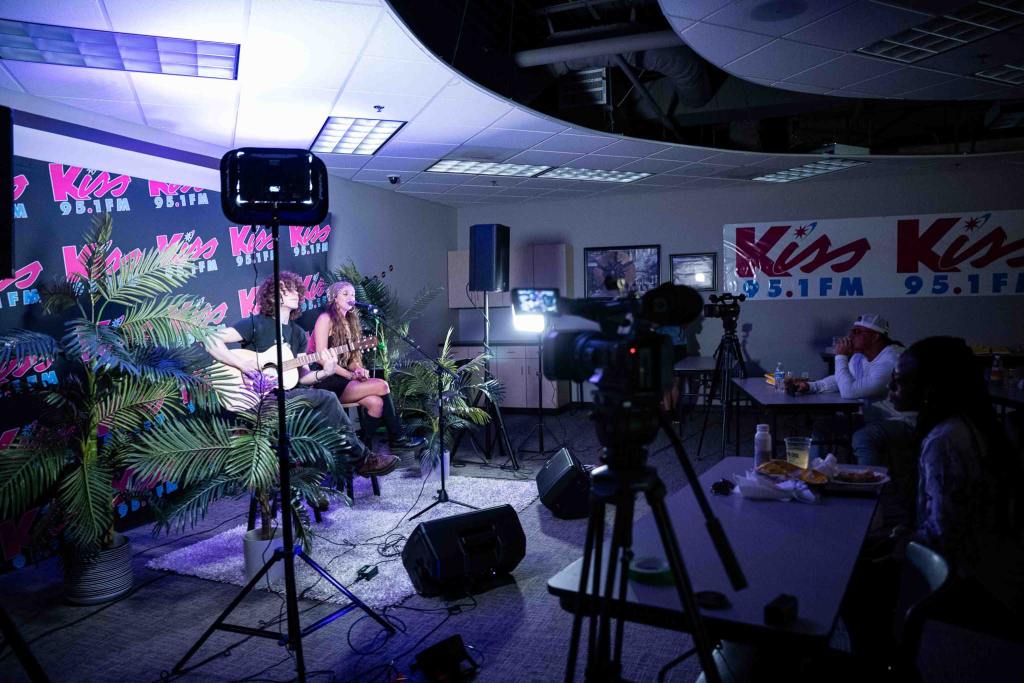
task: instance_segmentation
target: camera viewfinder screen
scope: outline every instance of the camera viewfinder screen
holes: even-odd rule
[[[553,314],[558,312],[557,304],[559,293],[557,288],[518,288],[513,290],[513,304],[516,314]]]

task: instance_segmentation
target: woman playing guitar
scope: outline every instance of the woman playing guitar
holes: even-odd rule
[[[352,353],[342,355],[331,374],[320,372],[317,387],[335,392],[342,403],[357,403],[365,408],[370,418],[370,424],[364,426],[366,435],[374,434],[383,417],[391,447],[412,449],[422,446],[426,440],[420,437],[407,436],[404,432],[391,399],[389,385],[385,380],[371,377],[362,365],[361,353],[357,348]],[[332,284],[328,290],[324,310],[317,318],[313,332],[310,351],[322,352],[329,348],[360,339],[362,330],[358,312],[355,303],[355,288],[351,283],[343,281]]]

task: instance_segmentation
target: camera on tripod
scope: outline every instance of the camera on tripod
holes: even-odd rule
[[[597,385],[600,392],[610,392],[618,396],[628,396],[638,403],[658,402],[663,388],[669,384],[673,366],[673,350],[670,338],[656,332],[657,325],[686,325],[700,314],[703,303],[700,294],[690,287],[666,283],[637,298],[627,297],[609,300],[559,298],[557,289],[514,288],[512,297],[515,314],[575,315],[598,323],[600,330],[566,330],[549,332],[544,341],[544,375],[551,380],[589,381]],[[627,326],[628,332],[620,334],[619,329]]]
[[[734,319],[738,318],[740,311],[740,305],[746,298],[745,294],[734,295],[730,293],[724,293],[720,295],[710,295],[709,298],[710,303],[704,305],[703,310],[703,316],[711,318],[730,319]]]

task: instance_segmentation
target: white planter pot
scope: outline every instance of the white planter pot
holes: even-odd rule
[[[435,458],[431,457],[425,463],[421,460],[421,477],[426,478],[434,478],[439,480],[441,475],[439,466],[441,463],[437,462]],[[451,476],[450,461],[450,451],[445,450],[443,455],[444,457],[444,471],[446,479]]]
[[[271,559],[276,548],[283,544],[282,531],[279,527],[275,529],[274,536],[271,540],[263,540],[259,537],[262,530],[258,527],[246,532],[243,540],[245,575],[247,581],[251,580],[267,561]],[[262,586],[267,579],[272,583],[282,583],[284,579],[284,561],[279,561],[274,563],[265,577],[260,581]]]

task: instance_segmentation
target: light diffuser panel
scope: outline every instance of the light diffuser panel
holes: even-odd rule
[[[406,122],[400,121],[345,117],[329,117],[311,147],[311,151],[319,153],[374,155]]]
[[[869,162],[856,160],[838,158],[836,159],[826,159],[814,162],[790,169],[775,172],[753,178],[756,181],[781,183],[790,182],[829,173],[864,164]]]
[[[477,175],[511,176],[518,177],[532,177],[551,168],[547,166],[500,163],[465,160],[442,160],[425,170],[428,172],[470,174]]]
[[[651,176],[651,173],[641,172],[632,172],[579,168],[560,167],[551,170],[538,177],[557,179],[606,182],[629,183]]]

